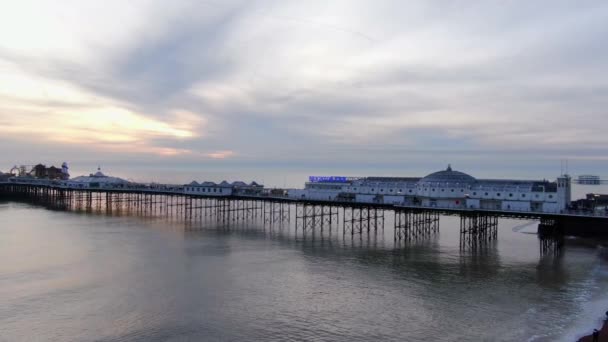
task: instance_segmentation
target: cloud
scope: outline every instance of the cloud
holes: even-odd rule
[[[540,155],[572,155],[572,150],[598,149],[608,144],[608,139],[601,129],[607,125],[608,73],[605,18],[608,14],[608,5],[598,0],[575,5],[565,1],[490,3],[486,2],[448,3],[437,1],[383,1],[372,4],[367,1],[248,1],[163,3],[158,1],[110,2],[101,7],[80,2],[46,5],[37,12],[35,3],[21,2],[0,16],[0,131],[15,141],[28,132],[59,145],[77,143],[118,154],[138,153],[175,160],[202,160],[254,162],[298,161],[347,163],[358,160],[379,160],[382,164],[418,151],[444,151],[444,157],[467,159],[473,154],[496,160],[498,155],[522,153],[533,149]],[[602,161],[595,153],[584,157]]]
[[[225,159],[233,156],[236,154],[232,151],[228,150],[224,151],[219,151],[208,153],[207,152],[206,156],[213,159]]]

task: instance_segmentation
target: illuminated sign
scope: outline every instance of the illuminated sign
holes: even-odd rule
[[[319,183],[321,182],[326,183],[345,183],[349,181],[350,179],[349,177],[333,176],[309,176],[309,180],[310,182]]]

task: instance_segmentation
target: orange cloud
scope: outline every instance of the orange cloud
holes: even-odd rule
[[[235,152],[230,150],[225,150],[223,151],[217,151],[209,153],[206,154],[207,157],[214,159],[225,159],[231,157],[235,155]]]

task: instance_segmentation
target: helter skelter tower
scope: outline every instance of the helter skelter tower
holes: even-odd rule
[[[69,168],[67,162],[63,162],[62,164],[61,175],[61,179],[64,180],[68,180],[70,176],[69,173]]]

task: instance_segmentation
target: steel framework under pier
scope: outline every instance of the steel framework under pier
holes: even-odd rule
[[[538,228],[538,232],[539,244],[541,256],[553,254],[554,255],[559,255],[563,249],[564,243],[564,239],[563,228],[559,221],[553,218],[544,218],[540,220]]]
[[[384,210],[369,206],[343,207],[343,234],[351,233],[351,235],[358,234],[363,234],[364,231],[368,233],[373,229],[375,233],[379,228],[384,229]]]
[[[398,241],[429,236],[433,233],[437,233],[439,229],[440,215],[436,212],[420,210],[416,211],[412,210],[396,210],[394,222],[395,223],[394,236],[394,240]]]
[[[460,214],[460,231],[461,237],[460,239],[461,247],[470,246],[475,247],[486,242],[492,241],[497,239],[498,217],[477,212]]]
[[[281,201],[262,201],[263,220],[265,224],[273,225],[277,223],[289,223],[291,219],[291,204]]]
[[[301,228],[304,232],[307,230],[317,228],[323,229],[327,228],[331,229],[334,224],[338,223],[339,214],[337,206],[327,205],[321,205],[305,203],[296,203],[296,230]]]

